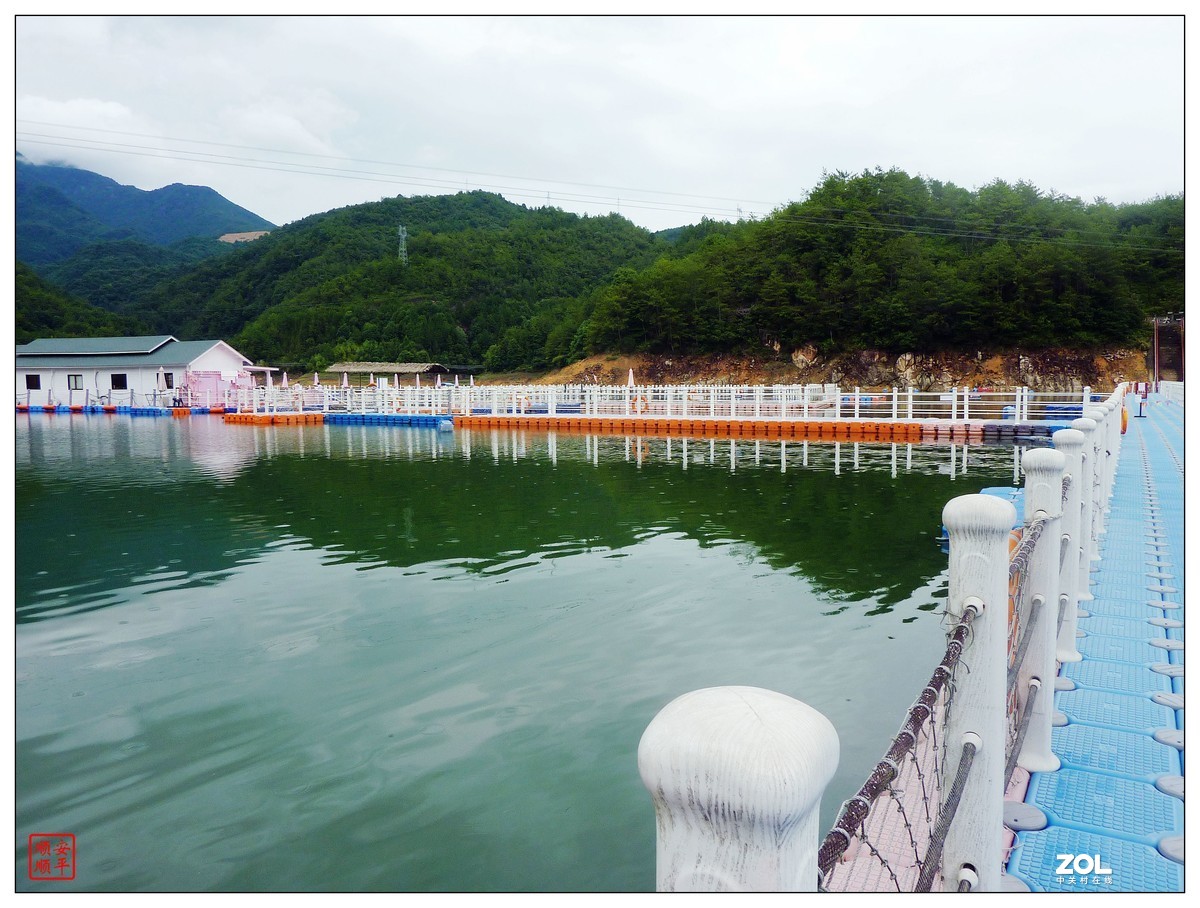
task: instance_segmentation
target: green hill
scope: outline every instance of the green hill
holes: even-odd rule
[[[592,351],[688,353],[773,349],[787,351],[810,345],[826,352],[866,349],[905,352],[1134,344],[1143,338],[1149,313],[1183,309],[1183,196],[1121,206],[1045,194],[1028,184],[997,181],[974,192],[899,172],[878,170],[857,176],[831,174],[804,201],[779,210],[766,220],[712,235],[686,257],[660,259],[644,271],[624,271],[595,298],[585,325],[586,347]]]
[[[225,233],[271,229],[275,225],[229,201],[210,188],[177,184],[149,191],[123,185],[107,177],[83,169],[56,165],[34,165],[18,155],[16,162],[17,258],[35,266],[64,260],[88,243],[133,238],[164,247],[195,236],[214,239]]]
[[[126,238],[82,247],[71,260],[44,271],[80,297],[182,339],[220,336],[256,360],[311,369],[339,360],[480,362],[492,370],[551,370],[592,353],[727,354],[787,359],[792,350],[921,352],[1133,346],[1144,340],[1148,315],[1183,309],[1183,195],[1120,206],[1044,193],[1028,183],[995,182],[974,191],[892,170],[828,175],[806,198],[759,221],[701,223],[652,234],[618,216],[584,217],[549,208],[531,209],[486,192],[392,199],[330,211],[278,228],[263,238],[212,257],[200,241],[164,249]],[[407,228],[407,265],[398,259],[398,226]]]
[[[65,293],[60,289],[49,284],[28,266],[18,261],[16,265],[15,298],[15,339],[17,344],[25,344],[37,338],[60,337],[140,335],[148,333],[137,319],[111,313]]]
[[[188,270],[204,259],[232,253],[234,246],[209,238],[193,237],[168,246],[153,245],[133,238],[95,242],[82,247],[66,260],[40,266],[39,271],[48,281],[70,293],[87,298],[94,305],[114,312],[125,308],[149,287],[171,274]]]
[[[504,331],[602,286],[621,266],[649,264],[659,246],[650,234],[618,216],[582,217],[549,208],[531,209],[479,191],[447,196],[398,198],[340,209],[290,224],[218,260],[206,261],[185,274],[160,282],[132,301],[125,310],[179,337],[226,337],[245,354],[260,359],[319,368],[323,363],[349,359],[383,361],[430,359],[479,363]],[[407,229],[408,265],[398,259],[398,226]],[[567,356],[573,334],[566,338],[560,355]]]

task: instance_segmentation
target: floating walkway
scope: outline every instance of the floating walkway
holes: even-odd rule
[[[108,405],[77,405],[51,404],[31,407],[23,404],[17,404],[16,413],[33,413],[77,415],[92,414],[167,417],[183,418],[195,415],[220,415],[227,412],[223,406],[207,407],[177,407]]]
[[[1184,464],[1183,407],[1152,395],[1144,418],[1133,416],[1122,444],[1098,566],[1092,574],[1092,601],[1081,603],[1077,648],[1083,659],[1062,664],[1055,693],[1056,722],[1051,747],[1062,763],[1060,770],[1029,775],[1023,810],[1010,811],[1017,832],[1007,870],[1008,876],[1035,891],[1182,892],[1184,807],[1183,796]],[[1130,409],[1135,414],[1140,407],[1131,396]]]
[[[233,425],[284,426],[307,425],[368,425],[437,428],[454,425],[450,416],[424,414],[331,413],[316,411],[265,413],[259,412],[228,414],[224,415],[224,423]]]
[[[919,442],[923,441],[986,442],[1011,442],[1019,439],[1050,438],[1057,429],[1069,427],[1069,422],[1038,422],[947,420],[872,420],[828,418],[814,419],[753,419],[665,418],[650,416],[601,416],[522,414],[473,414],[453,417],[455,428],[484,429],[522,429],[597,434],[660,436],[774,438],[842,441]]]
[[[652,415],[598,415],[527,413],[488,414],[325,411],[308,409],[295,411],[227,410],[223,407],[46,406],[33,408],[18,404],[17,413],[99,414],[180,418],[205,414],[220,415],[228,425],[285,426],[318,425],[357,425],[494,430],[504,429],[660,437],[680,436],[708,438],[719,437],[837,441],[890,442],[1022,443],[1044,439],[1047,444],[1054,431],[1070,426],[1064,419],[1026,420],[935,419],[787,418],[760,419],[743,417],[719,418],[686,417],[668,418]]]

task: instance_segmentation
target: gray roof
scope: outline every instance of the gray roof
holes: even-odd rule
[[[43,339],[16,348],[16,368],[37,369],[148,367],[186,367],[222,341],[214,340],[179,341],[169,336],[158,337],[126,338]],[[120,353],[120,343],[124,343],[126,348]],[[243,357],[244,364],[250,364],[250,360]],[[157,345],[153,341],[165,341]]]
[[[360,373],[405,374],[447,373],[451,371],[445,366],[437,363],[398,363],[376,362],[345,362],[330,365],[323,371],[332,372]]]
[[[30,355],[111,355],[148,354],[175,340],[172,335],[155,336],[66,338],[55,338],[37,339],[25,345],[16,347],[17,356]]]

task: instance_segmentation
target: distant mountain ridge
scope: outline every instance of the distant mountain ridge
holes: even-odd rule
[[[129,186],[88,170],[53,164],[36,165],[18,155],[16,161],[16,258],[36,266],[62,261],[90,243],[135,239],[164,247],[195,237],[216,238],[224,234],[269,230],[276,225],[240,206],[234,204],[209,187],[175,184],[148,191]]]

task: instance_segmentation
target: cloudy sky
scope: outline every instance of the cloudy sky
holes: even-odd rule
[[[1137,202],[1184,189],[1184,29],[1182,16],[508,17],[18,17],[15,22],[16,150],[36,162],[65,161],[147,190],[176,182],[211,186],[230,200],[280,224],[335,207],[392,196],[492,189],[518,202],[590,213],[617,211],[651,230],[718,217],[757,216],[805,195],[829,172],[895,168],[973,189],[999,178],[1090,201]]]

